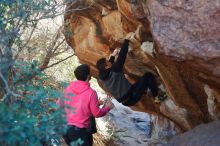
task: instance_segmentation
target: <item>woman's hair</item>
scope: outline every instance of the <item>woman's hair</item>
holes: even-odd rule
[[[88,76],[89,74],[90,76],[90,68],[87,64],[83,64],[79,66],[74,70],[74,73],[77,80],[86,81],[86,80]]]
[[[104,58],[102,58],[98,60],[96,64],[96,67],[99,71],[100,72],[104,71],[105,69],[106,64],[105,60],[107,59]]]

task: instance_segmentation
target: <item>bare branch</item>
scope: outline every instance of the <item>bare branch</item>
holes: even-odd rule
[[[22,47],[21,45],[22,49],[24,47],[26,47],[26,46],[29,42],[31,39],[33,34],[37,27],[37,23],[39,22],[35,23],[33,28],[32,29],[30,34],[26,42]]]
[[[68,59],[74,56],[76,54],[72,54],[74,55],[71,55],[66,58],[59,61],[48,66],[46,66],[48,67],[44,69],[50,68]]]
[[[3,53],[2,54],[2,49],[0,47],[0,57],[2,57]]]
[[[9,86],[6,80],[0,71],[0,77],[4,84],[4,86],[5,94],[1,100],[1,101],[5,101],[5,100],[8,96],[12,96],[17,97],[22,95],[17,94],[12,91],[11,90],[9,87]]]
[[[30,34],[26,42],[23,46],[20,46],[18,51],[14,58],[15,61],[18,57],[19,55],[19,54],[27,45],[30,41],[32,37],[35,30],[36,30],[37,25],[38,21],[34,26],[33,29],[32,29]]]
[[[64,49],[64,50],[54,53],[53,53],[51,57],[55,57],[67,51],[67,50]]]
[[[54,49],[52,53],[55,53],[60,46],[61,45],[64,43],[65,39],[63,39]]]
[[[63,27],[64,26],[60,26],[56,33],[54,38],[51,43],[52,44],[48,47],[49,49],[48,48],[47,53],[52,54],[52,52],[55,52],[53,50],[56,44],[58,39],[59,39],[61,34],[61,30]],[[55,49],[57,49],[56,47]]]
[[[89,8],[93,6],[94,4],[95,3],[91,3],[88,7],[82,8],[77,8],[69,9],[63,12],[56,14],[57,15],[52,14],[45,17],[46,16],[39,17],[41,18],[33,19],[26,22],[30,22],[42,20],[50,18],[52,18],[62,15],[72,12],[77,11],[81,11]],[[62,4],[65,5],[67,4]],[[69,7],[71,7],[70,5]]]

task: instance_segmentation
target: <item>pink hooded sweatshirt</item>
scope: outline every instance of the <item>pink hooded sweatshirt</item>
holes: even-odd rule
[[[76,80],[78,81],[71,82],[68,87],[64,90],[64,98],[58,98],[57,103],[60,107],[64,107],[66,112],[67,124],[70,125],[74,125],[80,128],[87,128],[89,125],[89,117],[93,115],[95,117],[101,117],[103,116],[110,111],[110,107],[106,106],[102,108],[99,108],[99,102],[98,100],[96,91],[93,90],[88,82],[84,81]]]

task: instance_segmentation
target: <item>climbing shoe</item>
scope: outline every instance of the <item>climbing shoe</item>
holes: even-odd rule
[[[155,97],[155,98],[154,102],[159,104],[161,102],[159,98],[160,97]]]
[[[155,98],[154,102],[156,103],[160,103],[166,99],[167,97],[166,93],[165,93],[161,95],[159,95],[156,97]]]

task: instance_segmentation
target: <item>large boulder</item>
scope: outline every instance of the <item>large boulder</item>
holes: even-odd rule
[[[159,105],[155,104],[151,98],[145,97],[132,108],[134,109],[165,117],[173,121],[183,130],[188,130],[203,122],[209,122],[220,118],[220,113],[220,4],[219,0],[207,1],[209,0],[141,0],[143,1],[134,0],[130,1],[126,0],[113,0],[107,1],[101,0],[97,0],[91,4],[84,3],[87,8],[79,11],[70,11],[79,5],[73,5],[67,8],[68,13],[65,16],[65,34],[69,45],[73,48],[81,63],[86,63],[90,65],[94,77],[99,76],[95,66],[97,60],[102,57],[106,57],[117,47],[121,47],[121,40],[128,35],[133,36],[131,43],[132,51],[128,55],[125,66],[125,72],[129,80],[133,82],[144,73],[149,71],[153,73],[157,76],[158,80],[164,87],[169,97],[166,101]]]
[[[220,142],[219,136],[220,132],[220,122],[218,121],[213,122],[208,124],[202,124],[191,130],[179,136],[174,137],[166,146],[218,146]]]

